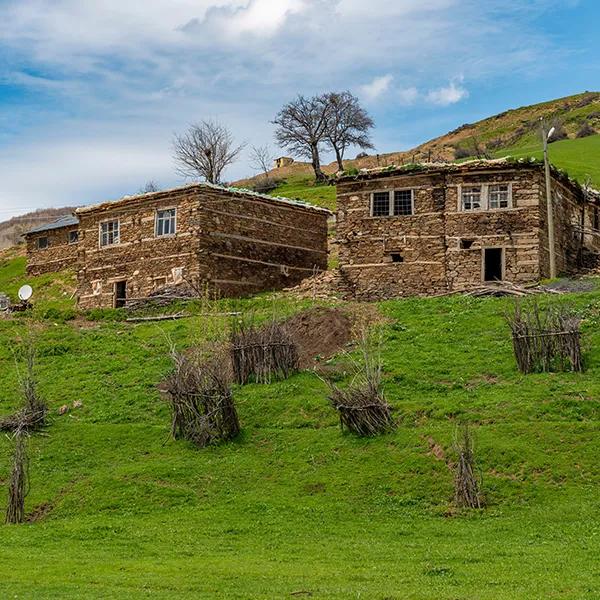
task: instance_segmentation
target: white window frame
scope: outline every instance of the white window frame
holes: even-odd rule
[[[36,249],[39,250],[45,250],[49,248],[50,246],[50,241],[48,236],[41,236],[37,238],[36,245]],[[41,239],[42,240],[46,240],[46,245],[42,247],[40,244]]]
[[[496,211],[505,211],[513,208],[513,186],[512,182],[490,182],[483,184],[460,184],[458,187],[458,208],[459,212],[472,213]],[[490,208],[490,189],[497,186],[507,186],[508,188],[507,207]],[[479,187],[481,191],[480,198],[480,207],[467,209],[464,206],[463,195],[465,188],[476,188]]]
[[[370,194],[370,216],[373,218],[400,218],[414,216],[415,212],[415,192],[414,188],[393,188],[395,189],[379,190],[373,190]],[[394,214],[395,202],[395,192],[399,192],[402,191],[411,191],[411,214]],[[375,195],[380,193],[388,193],[388,214],[380,215],[374,215],[374,199]]]
[[[487,190],[486,197],[488,210],[504,210],[512,208],[512,187],[511,183],[491,183],[486,186]],[[503,206],[491,207],[491,189],[500,187],[505,185],[507,189],[506,193],[507,195],[506,201],[508,206],[502,207]]]
[[[107,219],[99,223],[99,247],[104,248],[116,246],[120,244],[120,219],[119,218],[115,219]],[[103,244],[103,226],[109,223],[117,223],[117,241],[115,242]],[[114,239],[114,229],[113,231],[113,241]],[[108,230],[106,234],[108,237]]]
[[[172,237],[176,235],[177,231],[177,207],[168,207],[164,208],[156,209],[155,214],[155,226],[154,231],[155,237]],[[173,215],[172,219],[173,225],[173,232],[159,234],[158,230],[159,218],[160,220],[159,213],[163,213],[169,211],[173,211]],[[171,221],[171,218],[168,219]]]

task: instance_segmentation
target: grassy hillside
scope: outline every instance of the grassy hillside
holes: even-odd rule
[[[366,441],[341,432],[327,401],[325,385],[309,371],[272,385],[250,385],[234,390],[244,432],[235,442],[203,450],[169,440],[169,414],[155,387],[169,369],[168,337],[182,349],[203,338],[211,328],[202,316],[160,324],[67,320],[72,301],[59,290],[70,277],[66,274],[37,306],[40,387],[54,410],[47,433],[31,438],[31,492],[25,508],[38,519],[24,526],[2,526],[0,553],[0,596],[26,598],[221,598],[260,599],[306,597],[329,599],[594,598],[600,595],[597,560],[600,550],[598,419],[600,411],[600,291],[543,300],[571,302],[584,315],[587,373],[520,376],[515,367],[503,314],[511,301],[461,297],[388,301],[377,306],[388,322],[381,327],[386,390],[400,425],[395,433]],[[455,425],[462,420],[474,424],[488,507],[481,511],[458,513],[452,506],[452,475],[439,451],[434,457],[430,444],[438,444],[450,462]],[[23,317],[0,321],[0,412],[7,413],[17,405],[15,356],[27,323]],[[264,297],[228,303],[227,309],[290,313],[306,305],[282,298],[273,301]],[[24,279],[22,259],[13,257],[0,266],[0,291]],[[0,438],[0,481],[7,481],[9,441]],[[59,418],[56,408],[80,399],[84,407]],[[344,361],[336,358],[329,368],[343,380]]]
[[[566,171],[574,178],[584,184],[589,177],[593,186],[600,189],[600,134],[580,139],[556,141],[549,146],[549,156],[553,164]],[[517,158],[533,156],[541,159],[543,155],[539,142],[525,145],[513,147],[496,153],[498,157],[509,155]]]
[[[567,139],[551,144],[550,156],[553,163],[560,168],[566,170],[575,178],[583,182],[589,176],[596,187],[600,187],[600,93],[594,92],[585,93],[507,111],[472,124],[465,124],[446,134],[426,142],[410,150],[370,156],[357,160],[344,161],[346,168],[365,168],[440,160],[451,161],[474,157],[541,156],[540,118],[562,130]],[[271,194],[297,197],[333,209],[335,205],[335,187],[315,186],[311,168],[308,163],[295,163],[289,166],[274,170],[269,174],[282,182]],[[253,187],[257,177],[238,181],[238,185]],[[336,173],[337,165],[333,163],[324,167],[324,171],[330,175]]]

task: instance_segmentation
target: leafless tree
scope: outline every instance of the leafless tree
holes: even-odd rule
[[[343,159],[346,149],[351,146],[356,146],[364,150],[374,148],[370,138],[370,131],[375,124],[365,109],[361,107],[358,98],[348,91],[338,93],[334,92],[323,95],[322,100],[328,107],[327,113],[328,117],[325,138],[327,143],[335,153],[339,170],[343,170]]]
[[[322,96],[309,98],[299,95],[296,99],[285,105],[277,115],[273,122],[277,126],[275,137],[279,145],[294,154],[310,158],[317,181],[325,181],[326,177],[321,168],[320,157],[320,149],[325,140],[325,135],[327,128],[329,107]]]
[[[250,167],[263,173],[266,179],[268,177],[268,173],[271,171],[274,159],[273,155],[269,146],[266,145],[262,146],[251,146],[250,155]]]
[[[220,183],[223,170],[237,159],[245,144],[236,145],[232,134],[228,128],[216,121],[206,120],[191,126],[185,134],[176,135],[173,142],[175,159],[178,166],[176,171],[185,177],[200,177],[211,183]]]
[[[139,192],[142,194],[148,193],[157,192],[160,190],[160,186],[157,182],[153,180],[148,180],[144,186],[140,188]]]

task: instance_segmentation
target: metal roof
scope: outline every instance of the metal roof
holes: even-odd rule
[[[34,228],[26,232],[24,235],[26,235],[48,231],[58,229],[65,227],[71,227],[79,224],[79,220],[76,216],[68,215],[69,216],[64,216],[50,223],[45,224]]]

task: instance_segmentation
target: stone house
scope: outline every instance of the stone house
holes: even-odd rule
[[[53,222],[32,229],[24,234],[27,253],[27,273],[33,276],[48,272],[59,271],[76,266],[79,237],[79,222],[76,216],[64,216]]]
[[[294,159],[290,157],[288,157],[283,156],[275,159],[274,160],[274,168],[277,169],[285,167],[290,165],[294,163]]]
[[[544,165],[529,161],[494,160],[452,164],[432,164],[370,171],[340,177],[337,187],[337,236],[340,270],[345,287],[359,299],[387,298],[406,295],[430,295],[477,286],[487,281],[506,281],[522,284],[550,276],[545,191]],[[580,268],[585,253],[600,251],[599,195],[585,190],[553,167],[551,171],[554,208],[556,264],[559,273],[574,273]]]
[[[123,306],[128,299],[145,297],[161,287],[187,284],[198,290],[206,284],[222,296],[241,296],[295,285],[315,271],[327,269],[327,223],[329,211],[298,201],[203,183],[165,191],[149,193],[76,209],[79,221],[78,265],[78,301],[81,308]]]

